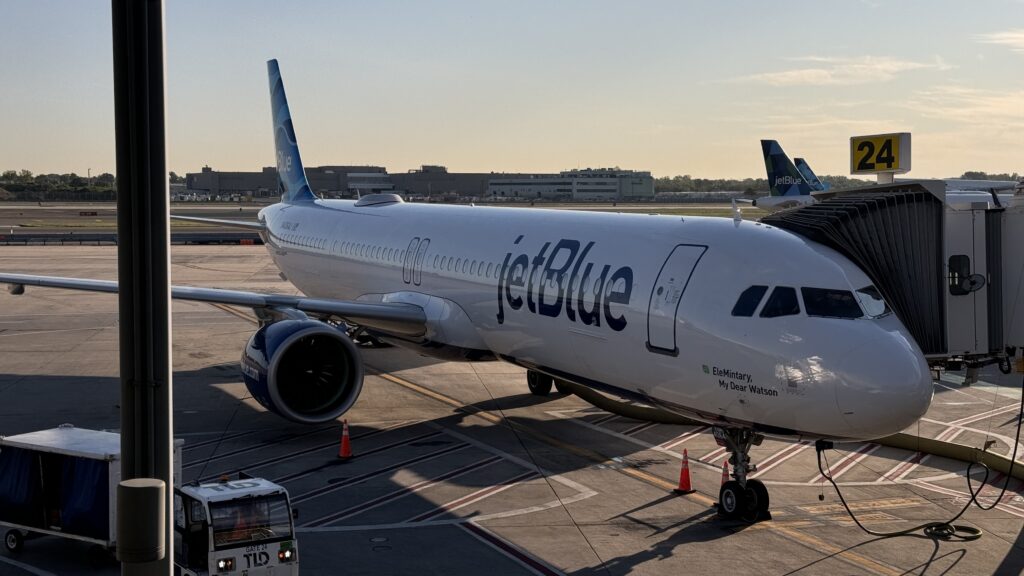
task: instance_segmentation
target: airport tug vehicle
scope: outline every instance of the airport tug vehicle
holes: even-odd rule
[[[185,576],[202,576],[219,574],[268,575],[297,575],[299,571],[298,548],[294,533],[294,515],[286,488],[267,480],[243,476],[235,480],[222,479],[216,482],[187,484],[174,491],[175,551],[176,573]]]

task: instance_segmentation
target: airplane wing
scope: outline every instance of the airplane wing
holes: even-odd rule
[[[400,303],[376,303],[312,298],[301,296],[274,294],[185,286],[171,286],[171,297],[176,299],[244,306],[272,314],[280,310],[296,310],[313,314],[336,316],[354,323],[402,336],[419,336],[425,333],[426,316],[423,309],[416,305]],[[0,284],[9,283],[11,294],[23,294],[25,285],[109,293],[118,293],[118,283],[114,281],[0,273]]]
[[[195,217],[174,215],[170,215],[170,219],[185,221],[196,222],[213,225],[232,227],[256,231],[262,231],[266,229],[265,224],[259,221],[253,222]]]

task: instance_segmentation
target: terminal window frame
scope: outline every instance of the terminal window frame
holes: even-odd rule
[[[763,318],[772,318],[796,315],[800,315],[800,307],[795,288],[790,286],[776,286],[772,291],[759,316]]]
[[[768,291],[768,286],[764,285],[752,285],[745,289],[738,298],[732,310],[731,315],[737,317],[752,317]]]
[[[848,290],[807,287],[801,287],[801,295],[803,299],[804,309],[807,316],[846,319],[854,319],[863,318],[865,315],[853,293]]]

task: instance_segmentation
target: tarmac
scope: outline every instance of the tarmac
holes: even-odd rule
[[[363,348],[367,375],[361,398],[347,415],[355,458],[337,460],[341,422],[304,428],[267,412],[250,398],[237,370],[240,352],[255,328],[251,311],[192,302],[174,302],[174,436],[185,439],[183,474],[186,481],[242,471],[284,484],[300,514],[296,524],[302,574],[446,575],[809,574],[1020,574],[1024,569],[1024,485],[1014,478],[1002,500],[990,512],[971,507],[957,522],[985,532],[977,541],[936,541],[920,534],[881,539],[862,532],[847,516],[833,488],[820,477],[813,443],[768,439],[750,454],[771,494],[772,520],[752,524],[719,519],[714,508],[725,454],[705,427],[652,424],[615,417],[571,396],[536,397],[527,391],[524,371],[507,363],[450,363],[429,359],[400,348]],[[82,428],[119,428],[118,332],[116,296],[30,288],[20,297],[0,291],[0,434],[10,435],[71,423]],[[826,453],[829,469],[864,526],[875,531],[896,531],[954,516],[968,502],[964,463],[869,443],[848,443]],[[1008,455],[1015,435],[1021,392],[1021,374],[1002,375],[992,368],[970,387],[952,372],[936,383],[932,409],[910,433],[977,446],[994,439],[993,451]],[[174,246],[171,271],[176,284],[293,293],[260,246]],[[0,248],[0,271],[106,279],[116,278],[116,248],[108,246],[7,246]],[[53,537],[26,540],[25,550],[15,558],[0,551],[0,574],[119,574],[118,565],[89,565],[89,544]],[[695,494],[674,495],[684,448],[688,452]],[[1005,478],[997,475],[980,500],[991,505]]]

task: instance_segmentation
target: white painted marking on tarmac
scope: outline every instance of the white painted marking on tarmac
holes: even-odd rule
[[[600,432],[620,439],[624,441],[632,443],[645,449],[655,451],[672,457],[681,461],[683,454],[668,449],[661,446],[656,446],[633,437],[620,434],[616,432],[566,415],[568,413],[574,413],[578,411],[573,410],[566,410],[546,411],[547,414],[566,420],[576,425]],[[700,461],[695,457],[690,459],[690,463],[699,465],[709,469],[720,470],[720,466],[716,466],[711,463]],[[694,434],[699,434],[700,428],[691,432]],[[675,445],[681,444],[683,442],[677,442]],[[684,441],[691,439],[687,438]]]
[[[406,522],[421,522],[442,514],[450,513],[478,502],[512,488],[538,476],[537,472],[531,470],[504,481],[499,484],[483,488],[456,499],[437,506],[433,509],[406,520]]]
[[[880,444],[863,444],[858,450],[850,452],[840,459],[833,465],[829,467],[831,479],[835,480],[861,462],[880,448]],[[816,484],[826,479],[819,472],[811,479],[806,484]]]
[[[305,523],[307,525],[321,525],[330,524],[375,509],[404,497],[430,488],[447,481],[484,468],[501,460],[499,456],[493,455],[485,459],[474,462],[456,469],[447,471],[437,474],[430,478],[426,478],[407,486],[404,486],[378,497]]]
[[[425,424],[435,428],[464,442],[501,456],[507,460],[516,464],[528,470],[532,470],[545,477],[560,483],[578,492],[591,492],[597,494],[588,487],[558,474],[553,473],[521,458],[470,437],[466,435],[433,422],[426,422]]]
[[[457,525],[476,539],[494,550],[511,559],[530,572],[539,576],[564,576],[563,572],[517,545],[499,536],[492,531],[485,528],[477,521],[473,521]]]
[[[918,480],[909,482],[911,484],[937,492],[945,495],[963,498],[968,498],[971,496],[968,493],[953,489],[950,489],[927,482],[922,482]],[[1001,503],[996,505],[997,509],[1018,517],[1024,518],[1024,508]]]
[[[8,334],[4,334],[0,335],[0,338],[17,337],[44,334],[49,334],[69,332],[89,331],[102,330],[112,327],[113,326],[100,326],[98,327],[89,327],[81,328],[63,329],[47,330],[28,332],[16,332]]]
[[[754,474],[749,477],[753,478],[758,478],[772,469],[780,465],[810,447],[810,442],[806,441],[802,441],[786,448],[776,453],[763,461],[758,467]]]
[[[957,428],[967,431],[976,433],[984,436],[1001,440],[1007,445],[1005,456],[1009,457],[1012,452],[1012,447],[1015,439],[1006,435],[994,433],[989,431],[967,426],[954,426]],[[921,418],[922,421],[947,426],[951,426],[948,423],[927,418]],[[1020,453],[1024,453],[1024,443],[1018,444],[1020,449]]]

